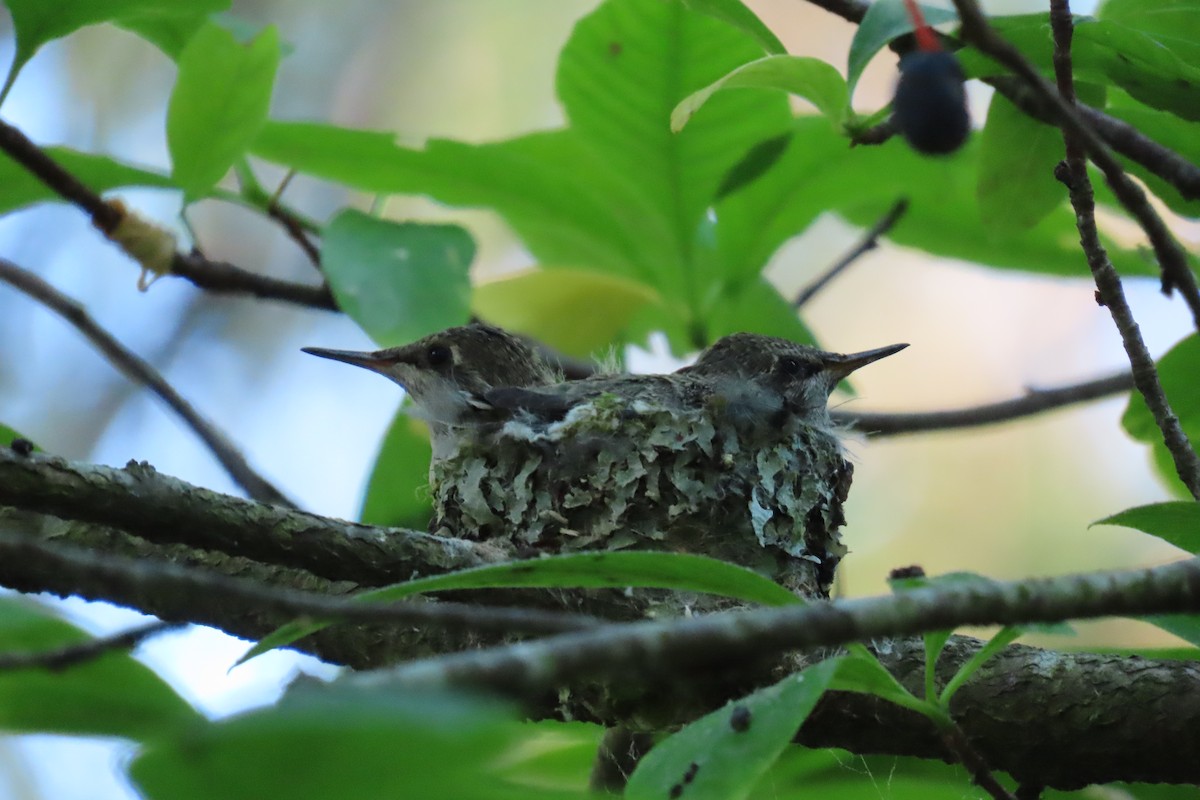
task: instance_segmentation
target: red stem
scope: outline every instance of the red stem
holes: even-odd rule
[[[942,49],[935,33],[926,23],[916,0],[903,0],[914,25],[914,33],[919,51],[927,52],[937,52]]]

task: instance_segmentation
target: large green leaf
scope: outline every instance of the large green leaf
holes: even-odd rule
[[[381,347],[396,346],[448,327],[467,322],[470,297],[469,269],[476,247],[470,234],[460,226],[396,222],[379,219],[349,208],[335,217],[323,231],[321,265],[340,308],[359,324]]]
[[[163,188],[174,187],[174,183],[165,175],[123,163],[111,158],[60,147],[46,147],[44,152],[93,191],[104,192],[114,188],[128,186],[143,186]],[[60,195],[51,189],[16,162],[4,155],[0,155],[0,213],[6,213],[38,202],[63,201]]]
[[[655,261],[648,262],[653,284],[666,296],[681,298],[691,308],[706,288],[690,268],[695,233],[725,174],[753,144],[785,131],[790,117],[784,95],[756,90],[721,93],[678,135],[670,133],[670,112],[681,99],[758,56],[761,48],[737,29],[674,3],[610,0],[580,22],[562,52],[557,77],[557,89],[574,133],[614,175],[643,200],[651,219],[666,240],[651,242],[656,249]]]
[[[986,123],[980,137],[977,195],[982,222],[987,227],[1002,231],[1018,231],[1033,227],[1066,199],[1066,190],[1053,176],[1054,167],[1064,157],[1064,147],[1061,133],[1058,128],[1040,123],[1021,112],[997,92],[991,100]]]
[[[426,592],[487,588],[609,588],[646,587],[710,593],[768,605],[781,605],[803,602],[796,595],[751,570],[712,558],[688,553],[626,552],[581,553],[518,561],[420,578],[357,594],[355,600],[371,602],[395,601]],[[239,659],[240,663],[275,648],[285,646],[332,623],[303,620],[283,626],[264,638]]]
[[[684,98],[671,112],[671,129],[676,132],[682,129],[697,111],[718,92],[733,89],[758,88],[780,90],[797,95],[809,101],[836,126],[843,125],[851,113],[846,82],[833,66],[817,58],[785,55],[772,55],[741,65],[716,81]]]
[[[624,795],[632,800],[656,800],[673,797],[737,800],[748,796],[756,783],[785,749],[827,688],[840,666],[837,658],[821,662],[706,715],[658,744],[641,760],[630,779]]]
[[[173,179],[184,189],[187,200],[195,200],[206,195],[245,151],[265,123],[280,55],[279,33],[272,27],[265,30],[248,45],[240,44],[228,30],[209,22],[197,32],[180,54],[178,74],[169,102],[167,116],[167,141],[173,164]]]
[[[569,355],[584,357],[597,354],[619,339],[633,317],[640,309],[659,300],[657,294],[645,285],[617,276],[591,271],[556,268],[529,270],[476,286],[471,299],[472,309],[483,319],[534,337]]]
[[[1167,398],[1185,433],[1194,446],[1200,442],[1200,394],[1196,390],[1196,376],[1200,374],[1200,336],[1193,334],[1175,345],[1157,363],[1160,381]],[[1133,439],[1152,444],[1156,465],[1169,484],[1177,487],[1181,483],[1175,473],[1172,460],[1162,441],[1162,435],[1145,401],[1139,392],[1133,391],[1121,423]]]
[[[655,261],[670,249],[669,237],[646,204],[628,186],[616,180],[603,164],[567,130],[539,133],[493,144],[476,145],[444,140],[431,140],[422,151],[397,146],[391,134],[344,129],[309,123],[268,123],[252,147],[255,154],[293,169],[371,192],[425,194],[449,205],[492,208],[511,225],[540,263],[567,264],[623,275],[649,283]]]
[[[38,669],[0,671],[0,729],[12,732],[31,732],[95,736],[113,736],[142,740],[200,721],[200,716],[158,676],[126,653],[115,651],[61,671]],[[87,642],[90,636],[23,597],[0,597],[0,650],[11,653],[51,651]]]
[[[433,513],[432,501],[428,487],[429,464],[432,452],[427,428],[424,423],[412,417],[402,408],[395,416],[381,444],[372,469],[360,514],[361,521],[367,524],[408,528],[426,530]]]
[[[874,55],[896,38],[914,30],[914,23],[902,0],[877,0],[870,4],[852,39],[848,59],[848,82],[852,92],[865,68]],[[956,13],[944,8],[920,5],[926,24],[933,26],[956,19]]]
[[[131,764],[130,777],[143,795],[151,800],[260,800],[264,797],[285,797],[291,800],[376,800],[384,798],[531,800],[579,796],[525,780],[508,765],[531,747],[538,728],[519,724],[511,708],[469,695],[372,687],[367,689],[335,684],[292,689],[278,706],[236,716],[148,746]]]
[[[1131,508],[1097,521],[1093,525],[1117,525],[1136,529],[1193,553],[1200,553],[1200,503],[1193,501],[1176,501],[1158,503]]]

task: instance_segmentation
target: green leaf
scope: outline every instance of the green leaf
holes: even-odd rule
[[[816,344],[813,334],[803,323],[789,301],[781,296],[778,290],[764,278],[757,278],[745,286],[722,293],[706,311],[706,332],[709,343],[723,336],[738,332],[748,332],[774,336],[805,344]]]
[[[1200,648],[1200,615],[1194,614],[1167,614],[1165,615],[1152,615],[1137,617],[1136,618],[1151,624],[1176,636]]]
[[[124,24],[131,20],[158,18],[163,26],[177,24],[179,20],[228,8],[230,0],[192,0],[182,9],[178,0],[56,0],[50,3],[43,0],[4,0],[13,20],[16,37],[16,47],[13,59],[4,87],[0,92],[0,104],[22,68],[44,43],[64,37],[85,26],[108,21]]]
[[[1179,501],[1152,504],[1131,508],[1097,521],[1092,525],[1117,525],[1137,529],[1192,553],[1200,553],[1200,503],[1193,501]]]
[[[710,84],[737,67],[759,56],[762,48],[737,29],[675,3],[611,0],[580,21],[561,54],[556,85],[573,134],[619,182],[630,188],[644,210],[637,224],[655,231],[645,244],[648,281],[666,297],[681,298],[695,314],[696,301],[705,295],[711,272],[698,277],[692,262],[694,237],[725,175],[750,147],[766,138],[784,133],[792,121],[785,95],[759,90],[720,93],[679,135],[670,133],[670,113],[679,99]],[[566,260],[542,260],[546,263],[572,263]]]
[[[9,447],[15,440],[22,439],[26,441],[31,441],[26,437],[14,430],[0,423],[0,447]],[[35,444],[33,447],[34,451],[40,452],[42,449]]]
[[[1066,199],[1066,190],[1053,176],[1054,167],[1064,156],[1064,147],[1061,133],[1057,128],[1040,123],[1021,112],[998,92],[991,100],[986,123],[980,136],[979,169],[977,196],[982,220],[985,226],[1001,230],[1018,231],[1033,227]]]
[[[1157,363],[1161,386],[1188,439],[1195,445],[1200,439],[1200,394],[1195,391],[1196,375],[1200,374],[1200,336],[1193,334],[1175,345]],[[1172,487],[1181,485],[1168,452],[1162,441],[1161,433],[1140,393],[1134,390],[1130,396],[1130,401],[1122,418],[1122,424],[1128,434],[1137,440],[1151,444],[1160,472]]]
[[[630,778],[624,796],[633,800],[679,797],[734,800],[748,796],[756,783],[786,748],[829,685],[839,666],[839,659],[830,659],[814,665],[773,685],[757,691],[701,718],[656,745],[641,761]]]
[[[265,30],[250,45],[242,45],[224,28],[208,23],[198,31],[180,54],[178,76],[169,101],[167,117],[167,140],[173,166],[173,178],[184,190],[188,202],[205,196],[225,174],[236,159],[242,156],[265,122],[280,55],[278,32],[272,27]]]
[[[834,690],[873,694],[895,704],[928,716],[935,706],[917,698],[900,684],[862,644],[852,644],[847,647],[851,655],[842,659],[830,688]]]
[[[524,271],[475,286],[471,301],[473,311],[488,321],[529,335],[567,354],[582,357],[594,354],[618,340],[635,314],[649,304],[659,302],[658,294],[646,285],[618,276],[579,269],[544,268]]]
[[[400,345],[445,328],[463,323],[468,319],[470,295],[469,269],[476,247],[469,233],[459,226],[391,222],[349,209],[338,214],[323,231],[321,265],[339,306],[382,347]]]
[[[681,553],[633,552],[582,553],[506,563],[437,575],[396,584],[355,595],[357,601],[381,602],[396,601],[417,594],[438,591],[487,588],[610,588],[645,587],[709,593],[772,606],[802,603],[801,599],[777,584],[751,570],[708,557]],[[239,659],[239,664],[271,649],[284,646],[332,624],[305,619],[285,625],[264,638]]]
[[[681,0],[684,6],[692,10],[721,20],[739,29],[756,40],[766,52],[773,54],[782,54],[786,52],[786,48],[768,27],[759,19],[755,13],[739,0]]]
[[[1018,638],[1024,633],[1025,628],[1020,626],[1007,626],[999,631],[962,665],[944,688],[938,700],[939,704],[944,708],[948,708],[951,700],[954,695],[985,663]]]
[[[654,220],[654,212],[568,131],[539,133],[494,144],[476,145],[432,139],[423,151],[396,146],[393,135],[304,123],[269,123],[254,144],[255,154],[293,169],[370,192],[425,194],[449,205],[492,208],[510,224],[541,263],[578,265],[651,283],[652,263],[670,246],[669,238]]]
[[[1101,20],[1117,23],[1145,34],[1188,64],[1200,64],[1200,4],[1194,0],[1105,0],[1097,14]]]
[[[433,512],[428,485],[428,474],[431,450],[427,427],[401,408],[396,414],[383,439],[370,476],[360,515],[361,521],[367,524],[424,530],[428,524]]]
[[[672,110],[670,119],[672,131],[679,132],[703,105],[718,92],[729,89],[756,88],[780,90],[797,95],[809,101],[837,126],[843,124],[851,113],[846,82],[834,67],[820,59],[786,55],[773,55],[741,65],[716,81],[686,97]]]
[[[164,175],[123,163],[111,158],[59,147],[46,147],[44,152],[93,191],[104,192],[118,187],[139,186],[170,188],[174,186],[170,178]],[[5,155],[0,155],[0,213],[7,213],[39,202],[66,201],[20,165]]]
[[[148,7],[125,13],[113,19],[113,23],[140,36],[153,44],[172,60],[177,61],[187,44],[212,16],[230,8],[231,0],[189,0],[185,3],[167,0]]]
[[[116,736],[140,741],[198,722],[202,718],[157,675],[126,653],[115,651],[61,671],[38,669],[0,671],[0,729],[12,732],[34,732],[94,736]],[[0,597],[0,651],[11,653],[44,652],[84,643],[92,637],[50,613],[47,609],[21,597]]]
[[[896,38],[914,30],[913,22],[902,0],[877,0],[870,4],[852,39],[848,60],[848,84],[852,92],[863,71],[874,55]],[[927,25],[934,26],[958,18],[953,11],[943,8],[920,5]]]
[[[515,800],[578,797],[577,793],[543,787],[516,774],[506,764],[536,744],[537,727],[518,724],[511,708],[466,694],[373,687],[368,689],[336,684],[290,691],[278,706],[246,713],[150,744],[134,760],[128,772],[141,794],[151,800],[260,800],[264,797],[286,797],[290,800],[377,800],[384,797],[410,797],[425,800]]]

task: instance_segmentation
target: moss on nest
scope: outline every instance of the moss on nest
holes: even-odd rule
[[[438,524],[456,536],[510,540],[523,549],[552,553],[586,550],[646,549],[701,553],[756,569],[805,597],[825,596],[838,560],[845,554],[838,531],[852,470],[831,427],[787,414],[748,422],[715,398],[689,406],[657,403],[644,395],[629,401],[613,393],[574,407],[563,419],[552,422],[516,419],[464,438],[452,452],[431,464],[431,481]]]

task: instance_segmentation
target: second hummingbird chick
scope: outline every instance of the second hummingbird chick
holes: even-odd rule
[[[561,377],[532,347],[519,337],[494,326],[475,323],[448,329],[425,337],[407,345],[370,352],[304,348],[303,352],[365,368],[389,378],[406,389],[414,406],[414,413],[430,423],[435,460],[444,456],[453,448],[456,430],[488,422],[494,410],[481,399],[486,391],[497,386],[533,386],[557,382]]]
[[[736,333],[721,338],[702,353],[694,364],[678,371],[675,375],[687,375],[707,381],[716,397],[725,402],[728,414],[736,418],[769,420],[780,413],[798,416],[814,426],[829,425],[828,408],[829,396],[840,381],[859,368],[905,349],[908,344],[896,344],[851,354],[840,354],[828,352],[780,338],[748,333]]]

